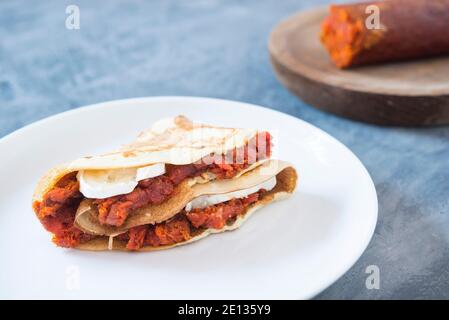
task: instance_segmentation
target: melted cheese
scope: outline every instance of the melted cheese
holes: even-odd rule
[[[138,168],[117,169],[109,170],[82,170],[78,172],[77,176],[80,186],[80,192],[87,198],[102,199],[117,195],[126,194],[132,192],[137,185],[139,181],[161,175],[165,173],[165,164],[161,163]]]
[[[185,208],[186,211],[190,211],[197,208],[201,209],[209,206],[228,201],[234,198],[243,198],[262,189],[264,189],[268,191],[273,189],[276,184],[276,177],[272,177],[272,178],[255,186],[249,188],[221,194],[205,195],[200,196],[194,199],[187,204]]]

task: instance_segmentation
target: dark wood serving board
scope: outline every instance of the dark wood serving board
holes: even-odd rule
[[[299,13],[279,23],[272,32],[269,39],[269,51],[274,69],[279,80],[291,91],[307,103],[323,110],[356,120],[383,125],[395,125],[414,126],[444,124],[449,124],[449,57],[431,58],[407,62],[383,64],[356,68],[348,70],[341,70],[334,66],[319,39],[320,25],[327,13],[327,8],[319,8]]]

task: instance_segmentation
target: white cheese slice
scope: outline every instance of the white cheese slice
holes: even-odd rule
[[[137,185],[139,181],[161,175],[165,173],[165,164],[161,163],[138,168],[115,169],[107,170],[82,170],[78,172],[77,176],[80,186],[80,192],[87,198],[98,199],[102,199],[117,195],[126,194],[132,192]]]
[[[228,201],[234,198],[243,198],[262,189],[264,189],[268,191],[273,189],[276,184],[276,177],[272,177],[272,178],[255,186],[249,188],[221,194],[203,195],[196,198],[191,201],[186,205],[185,210],[188,211],[199,208],[200,209],[205,208],[209,206]]]

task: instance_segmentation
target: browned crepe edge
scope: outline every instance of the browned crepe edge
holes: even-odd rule
[[[206,194],[225,193],[254,186],[263,181],[253,181],[263,179],[267,180],[275,176],[285,168],[292,166],[288,162],[271,159],[253,169],[237,177],[230,179],[217,180],[202,184],[192,185],[187,180],[178,185],[171,196],[165,201],[159,204],[151,204],[137,210],[127,218],[123,225],[118,227],[105,225],[101,224],[98,220],[98,212],[95,206],[91,206],[92,200],[83,200],[78,208],[74,224],[76,227],[89,234],[98,235],[117,235],[125,232],[130,228],[142,225],[159,223],[168,220],[177,214],[186,206],[188,202],[197,197]]]
[[[94,156],[88,156],[55,166],[47,171],[38,181],[32,196],[32,204],[36,201],[42,201],[45,194],[50,190],[66,175],[80,170],[101,169],[116,169],[138,167],[146,166],[155,163],[178,164],[187,164],[192,163],[211,153],[225,151],[223,148],[227,140],[231,141],[240,132],[245,131],[245,129],[220,127],[195,123],[193,123],[188,119],[183,116],[174,117],[177,127],[168,129],[161,133],[153,135],[150,140],[143,142],[139,141],[140,136],[149,130],[142,132],[136,140],[125,148],[112,153]],[[187,129],[191,130],[197,128],[214,128],[218,130],[233,130],[226,137],[222,139],[201,148],[197,146],[193,147],[194,140],[190,148],[184,147],[182,148],[190,150],[191,156],[196,155],[194,161],[172,161],[175,157],[169,152],[177,147],[176,145],[168,146],[158,146],[158,137],[171,134],[172,132],[181,131]],[[104,165],[99,166],[95,161],[109,155],[114,157],[103,161]],[[136,162],[136,159],[143,159],[147,155],[156,155],[152,161],[146,160],[140,160]],[[254,132],[246,139],[249,140],[258,133]],[[225,150],[230,150],[240,145],[235,145]],[[164,151],[164,154],[158,154],[159,151]],[[181,151],[184,154],[186,150]]]
[[[172,245],[161,246],[155,247],[147,246],[137,250],[138,252],[145,251],[154,251],[167,249],[194,242],[204,238],[211,234],[234,230],[238,228],[256,211],[260,208],[274,201],[285,199],[293,193],[296,187],[298,177],[296,170],[292,167],[287,167],[276,175],[277,182],[275,188],[265,194],[262,199],[261,199],[249,207],[244,215],[240,216],[232,225],[219,229],[206,229],[200,234],[186,241],[177,243]],[[109,237],[105,236],[100,238],[94,239],[82,244],[78,245],[76,249],[91,251],[109,251]],[[126,249],[126,242],[117,240],[114,239],[113,243],[112,250],[125,251],[132,251]]]

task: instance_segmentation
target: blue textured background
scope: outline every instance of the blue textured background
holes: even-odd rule
[[[2,1],[0,6],[0,137],[36,120],[73,108],[102,101],[141,96],[164,95],[186,95],[216,97],[248,102],[274,108],[308,121],[333,135],[353,150],[370,172],[376,185],[379,199],[379,219],[375,234],[368,248],[356,265],[343,277],[317,298],[449,298],[449,127],[419,129],[383,128],[345,120],[316,110],[298,100],[278,83],[272,71],[267,53],[267,37],[272,27],[281,19],[301,9],[328,1],[273,0],[233,1],[228,0],[116,1]],[[70,31],[65,28],[65,9],[68,4],[77,4],[81,10],[81,30]],[[367,290],[365,286],[365,268],[372,264],[379,265],[381,274],[381,290]]]

